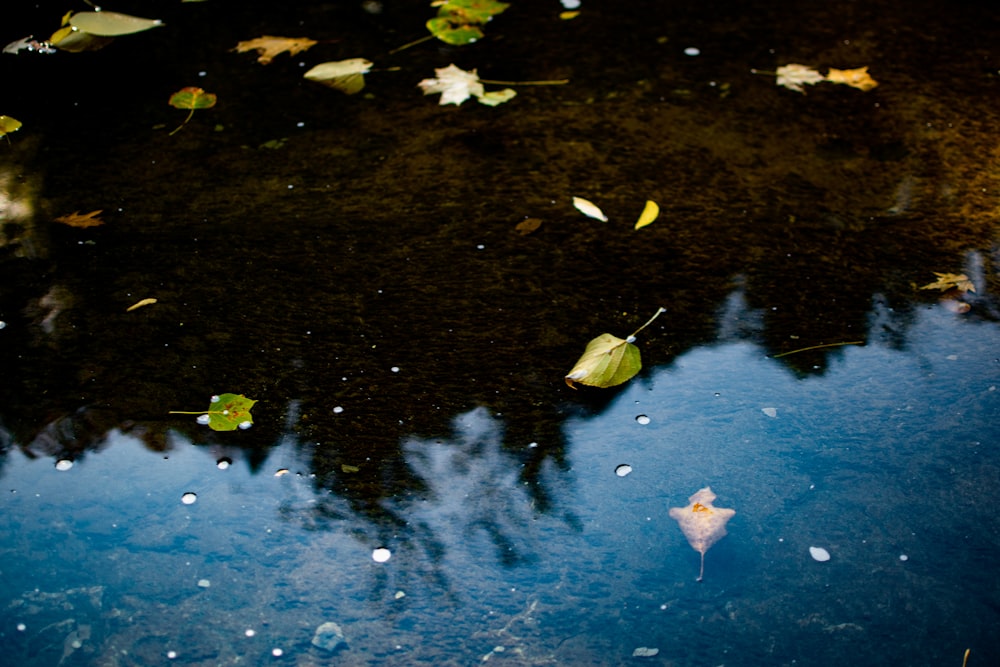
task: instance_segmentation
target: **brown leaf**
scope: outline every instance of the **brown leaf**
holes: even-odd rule
[[[919,289],[938,289],[944,291],[951,289],[956,289],[962,292],[976,292],[975,287],[971,280],[964,274],[941,273],[935,272],[934,273],[938,280],[923,286]]]
[[[711,546],[727,534],[725,526],[729,519],[735,515],[735,510],[715,507],[711,504],[716,498],[710,487],[704,487],[690,497],[688,506],[681,508],[670,508],[669,516],[678,522],[691,547],[701,554],[701,569],[697,581],[702,581],[704,570],[704,555]]]
[[[872,89],[879,84],[867,73],[868,67],[866,66],[861,68],[846,70],[830,69],[826,77],[827,81],[846,85],[857,88],[863,91],[867,91]]]
[[[97,216],[104,210],[95,210],[85,214],[81,214],[78,210],[71,214],[58,217],[54,219],[57,222],[78,228],[88,228],[103,225],[104,221]]]
[[[527,235],[537,230],[542,225],[542,220],[535,218],[527,218],[516,225],[515,230],[522,235]]]
[[[255,39],[239,42],[235,48],[239,53],[255,50],[259,53],[258,62],[265,65],[270,63],[275,56],[287,51],[291,57],[308,49],[319,42],[305,37],[293,38],[266,35]]]

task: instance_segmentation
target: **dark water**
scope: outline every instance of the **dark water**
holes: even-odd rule
[[[0,112],[25,122],[0,151],[0,328],[3,515],[0,652],[17,665],[421,664],[950,665],[1000,663],[1000,584],[997,579],[1000,397],[998,26],[996,10],[934,3],[585,3],[580,17],[562,22],[559,2],[517,3],[487,26],[487,39],[464,48],[428,43],[390,55],[389,50],[423,35],[427,4],[386,2],[376,15],[353,3],[127,3],[105,8],[165,19],[167,27],[125,38],[93,53],[0,55]],[[562,381],[588,340],[605,331],[625,336],[662,306],[668,311],[638,338],[646,368],[619,390],[572,390]],[[498,80],[570,79],[568,86],[524,87],[504,106],[440,106],[415,85],[449,62]],[[667,511],[707,485],[737,514],[706,557],[704,582],[695,583],[700,561]],[[867,92],[825,83],[798,95],[761,73],[788,63],[844,68],[867,66],[880,86]],[[171,410],[198,410],[223,391],[257,398],[252,429],[218,434]],[[362,95],[348,97],[300,78],[314,63],[361,56],[377,64]],[[264,67],[232,47],[262,33],[328,40]],[[8,17],[0,41],[47,35],[67,7],[40,4]],[[165,104],[172,91],[195,84],[220,100],[170,137],[186,114]],[[52,222],[57,216],[103,208],[106,225],[81,231]],[[966,273],[976,292],[921,290],[936,273]],[[337,622],[345,640],[331,651],[310,643],[322,623]],[[601,205],[610,222],[583,217],[570,204],[577,195]],[[660,203],[661,217],[642,230],[632,228],[647,198]],[[530,235],[514,229],[526,217],[543,221]],[[826,548],[830,561],[813,561],[808,547]],[[158,303],[126,313],[142,297]]]

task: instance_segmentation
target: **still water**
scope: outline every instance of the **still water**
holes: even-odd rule
[[[108,9],[164,19],[167,25],[89,53],[0,54],[1,112],[25,123],[0,151],[0,490],[0,656],[11,665],[730,665],[952,665],[1000,664],[1000,586],[994,561],[1000,544],[1000,308],[999,25],[992,9],[884,1],[819,8],[790,3],[593,3],[574,19],[559,18],[561,3],[513,3],[474,45],[396,47],[420,37],[430,10],[421,3],[127,3]],[[590,339],[606,331],[625,337],[661,306],[667,311],[637,339],[645,368],[615,389],[568,388],[563,379]],[[570,80],[560,86],[525,86],[501,106],[440,106],[415,85],[451,63],[495,80]],[[703,560],[668,512],[706,486],[735,514]],[[777,86],[771,70],[792,62],[822,69],[867,67],[879,86],[867,91],[822,82],[801,93]],[[352,97],[301,79],[318,62],[362,56],[377,63],[362,93]],[[252,429],[217,433],[196,422],[212,395],[229,392],[255,398]],[[264,34],[313,37],[318,45],[263,66],[234,44]],[[4,24],[1,42],[43,35],[67,8],[35,2]],[[171,136],[186,114],[165,102],[176,89],[196,84],[219,97]],[[80,230],[54,219],[96,209],[106,224]],[[574,195],[597,203],[610,220],[587,218],[571,206]],[[925,288],[937,274],[965,275],[965,288]],[[646,199],[660,204],[660,218],[634,230]]]

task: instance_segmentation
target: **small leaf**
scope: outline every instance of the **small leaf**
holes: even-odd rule
[[[542,225],[542,220],[535,218],[527,218],[516,225],[515,230],[522,235],[527,235],[537,230]]]
[[[55,222],[78,228],[88,228],[103,225],[104,221],[98,217],[104,210],[95,210],[85,214],[81,214],[78,210],[71,214],[54,218]]]
[[[650,200],[647,200],[643,211],[639,219],[635,224],[634,229],[637,230],[650,224],[659,216],[659,206],[654,202]]]
[[[433,36],[449,44],[456,45],[464,45],[474,42],[483,37],[482,26],[494,16],[501,13],[508,8],[510,4],[491,0],[444,0],[432,3],[439,7],[437,16],[427,21],[426,26]]]
[[[17,130],[22,127],[22,123],[15,118],[4,115],[0,115],[0,137],[6,136],[8,134]]]
[[[126,312],[130,312],[142,307],[143,307],[157,303],[157,298],[144,298],[130,306],[126,310]]]
[[[505,88],[505,89],[498,91],[485,92],[484,94],[478,96],[477,98],[480,103],[489,106],[496,106],[508,101],[517,95],[516,91],[510,88]]]
[[[97,12],[82,12],[74,14],[70,17],[68,22],[72,27],[89,34],[104,37],[111,37],[137,33],[164,25],[162,21],[142,18],[109,11],[101,11]]]
[[[217,396],[213,396],[207,413],[209,417],[209,427],[217,431],[228,431],[247,428],[253,422],[250,410],[257,401],[249,399],[242,395],[227,393]]]
[[[459,68],[451,63],[447,68],[435,68],[436,78],[423,80],[418,83],[424,95],[441,93],[440,105],[453,104],[460,105],[471,96],[479,97],[485,94],[484,87],[480,82],[476,70],[466,71]]]
[[[240,53],[255,50],[259,53],[258,62],[265,65],[271,63],[274,57],[282,53],[287,52],[293,56],[310,48],[319,42],[305,37],[293,38],[266,35],[255,39],[238,42],[234,50]]]
[[[974,285],[967,275],[963,274],[941,273],[933,272],[938,280],[923,286],[919,289],[938,289],[942,291],[946,291],[950,289],[956,289],[962,292],[976,292]]]
[[[348,94],[354,94],[361,91],[365,86],[364,74],[368,73],[373,63],[363,58],[354,58],[345,60],[325,62],[315,66],[304,74],[304,78],[336,89]]]
[[[586,216],[606,222],[609,220],[601,210],[601,209],[587,199],[577,197],[573,197],[573,203],[574,207]]]
[[[804,65],[796,64],[790,64],[776,68],[777,79],[776,84],[804,94],[803,85],[812,85],[824,81],[825,77],[817,71]]]
[[[565,378],[567,385],[573,388],[575,383],[602,388],[612,387],[623,383],[635,376],[642,369],[640,350],[629,341],[605,333],[591,340],[587,345],[583,354]]]
[[[842,84],[857,88],[863,91],[867,91],[877,87],[878,83],[867,72],[868,66],[859,68],[847,70],[841,70],[830,68],[826,78],[827,81],[834,83]]]
[[[436,17],[427,21],[425,25],[429,31],[440,40],[452,45],[464,45],[472,43],[482,38],[484,34],[477,25],[457,24],[446,17]]]
[[[169,104],[175,108],[192,110],[210,108],[216,104],[217,98],[215,94],[208,93],[199,87],[186,87],[174,93],[169,97]]]

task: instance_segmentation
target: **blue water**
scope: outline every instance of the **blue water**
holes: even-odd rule
[[[495,415],[480,407],[457,416],[450,437],[409,436],[401,445],[403,467],[423,485],[364,507],[327,487],[310,473],[309,448],[289,427],[262,462],[172,434],[165,452],[150,451],[135,434],[112,430],[99,447],[60,472],[53,457],[29,458],[12,448],[3,468],[0,651],[10,665],[434,664],[701,665],[959,665],[968,647],[972,666],[1000,662],[1000,586],[994,561],[1000,544],[996,499],[1000,476],[1000,368],[998,327],[932,306],[919,311],[903,346],[844,346],[822,374],[801,378],[748,342],[724,336],[636,379],[601,410],[579,413],[564,424],[565,449],[525,483],[517,448],[501,446],[516,415]],[[716,506],[735,508],[728,535],[706,552],[704,581],[697,584],[699,558],[668,513],[705,485],[717,494]],[[331,652],[311,645],[315,628],[328,620],[342,627],[345,643]],[[828,550],[829,562],[813,560],[810,546]],[[390,549],[387,563],[372,559],[377,548]],[[632,657],[639,647],[659,650],[652,657]],[[532,442],[523,448],[544,450],[550,443]]]

